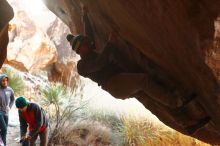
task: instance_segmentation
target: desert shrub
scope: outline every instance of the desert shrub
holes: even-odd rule
[[[72,124],[71,121],[77,111],[83,108],[86,104],[86,102],[82,103],[78,102],[78,100],[73,98],[77,97],[75,96],[74,96],[73,92],[68,88],[59,83],[49,83],[49,84],[41,89],[42,96],[41,100],[41,104],[45,107],[48,112],[50,116],[51,124],[51,133],[49,141],[50,145],[52,143],[65,143],[66,139],[63,138],[64,133],[63,129],[69,129],[68,127]]]
[[[50,114],[51,122],[51,133],[49,141],[49,145],[54,144],[68,145],[79,146],[111,146],[161,146],[165,145],[176,146],[176,145],[183,146],[187,145],[198,146],[207,145],[193,138],[186,136],[167,127],[163,125],[159,124],[154,124],[146,119],[148,117],[143,117],[141,118],[133,114],[131,115],[125,115],[114,110],[108,109],[103,110],[99,108],[93,108],[89,106],[88,101],[81,101],[81,96],[77,96],[75,91],[73,91],[66,87],[60,84],[56,83],[51,83],[47,86],[43,87],[41,91],[43,98],[41,98],[42,103]]]
[[[130,118],[122,117],[123,121],[124,131],[123,131],[125,136],[124,139],[124,143],[125,145],[134,146],[143,146],[147,144],[145,143],[151,139],[155,139],[156,135],[157,137],[156,131],[156,127],[150,122],[145,119],[146,120],[138,120]]]
[[[109,146],[111,145],[112,129],[107,126],[97,121],[93,121],[92,119],[79,119],[76,121],[69,127],[68,128],[72,130],[68,130],[62,129],[66,131],[67,132],[62,132],[66,134],[62,136],[69,140],[67,141],[66,141],[65,145],[69,145],[86,146]]]
[[[209,145],[196,139],[182,134],[165,126],[166,125],[159,124],[155,125],[147,120],[147,118],[143,119],[137,119],[133,117],[124,117],[122,118],[124,125],[124,145],[127,146],[162,146],[166,145],[173,146],[189,146],[187,145],[194,146],[207,146]]]
[[[111,129],[111,135],[109,141],[110,145],[118,146],[122,146],[123,145],[123,141],[122,141],[124,136],[123,129],[124,128],[123,125],[120,115],[113,111],[110,110],[112,109],[107,110],[96,108],[95,109],[89,106],[88,106],[82,111],[85,112],[81,115],[84,115],[84,119],[92,121],[97,121],[95,122],[100,123],[101,127],[107,127]],[[95,131],[98,132],[98,130]],[[101,133],[101,128],[100,131]]]

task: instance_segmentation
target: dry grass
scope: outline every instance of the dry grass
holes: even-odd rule
[[[186,136],[163,125],[155,125],[145,119],[146,120],[139,120],[126,117],[124,118],[123,118],[125,129],[124,127],[125,137],[125,145],[128,146],[209,146],[209,145],[196,139]]]
[[[66,128],[64,133],[66,135],[63,135],[66,140],[68,139],[69,140],[64,143],[68,145],[87,146],[111,146],[111,139],[112,133],[111,128],[108,127],[97,121],[88,120],[88,119],[86,120],[79,120],[75,122],[74,123],[72,126],[68,127],[68,132]]]

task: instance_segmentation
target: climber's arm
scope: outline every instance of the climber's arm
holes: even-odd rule
[[[99,71],[110,62],[110,58],[109,60],[111,54],[110,53],[110,49],[107,49],[100,54],[94,59],[89,59],[91,60],[83,59],[79,60],[77,64],[77,69],[79,74],[85,76],[90,73],[93,73]]]

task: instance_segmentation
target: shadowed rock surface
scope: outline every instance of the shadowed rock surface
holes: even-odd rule
[[[95,33],[95,39],[97,48],[101,51],[101,49],[107,40],[108,35],[112,30],[118,32],[119,37],[118,44],[119,48],[133,61],[134,56],[127,54],[127,49],[133,47],[140,51],[148,59],[159,66],[166,74],[161,74],[158,70],[155,74],[156,77],[172,76],[172,84],[178,88],[178,93],[183,97],[192,97],[193,101],[188,104],[184,111],[175,113],[175,111],[163,106],[141,92],[136,97],[163,122],[173,128],[181,132],[213,144],[220,144],[220,119],[219,86],[217,76],[214,75],[215,69],[210,64],[206,64],[207,60],[211,60],[210,52],[214,49],[213,44],[215,28],[214,23],[220,11],[220,2],[217,0],[179,0],[175,1],[161,0],[144,0],[134,1],[130,0],[126,1],[120,0],[92,0],[65,0],[67,1],[56,0],[56,2],[45,1],[46,5],[69,26],[73,34],[79,33],[83,33],[82,23],[81,18],[82,14],[81,9],[82,5],[86,5],[89,10],[89,17],[92,23]],[[124,45],[126,40],[130,45]],[[206,117],[202,121],[201,117]]]
[[[145,58],[156,64],[159,69],[154,73],[156,78],[161,78],[172,77],[171,82],[166,83],[176,87],[179,95],[185,98],[192,98],[193,100],[187,104],[183,110],[178,110],[163,106],[152,98],[143,93],[138,93],[136,96],[140,101],[162,121],[169,126],[183,133],[212,144],[220,144],[220,106],[219,89],[218,70],[217,66],[213,63],[213,51],[217,57],[219,51],[214,51],[216,46],[213,46],[215,29],[214,22],[217,18],[220,12],[220,0],[178,0],[174,1],[164,0],[143,0],[135,1],[129,0],[125,1],[121,0],[54,0],[53,2],[44,0],[49,9],[62,19],[69,27],[73,34],[80,33],[83,31],[81,17],[81,8],[83,4],[87,6],[89,10],[89,17],[92,22],[95,34],[96,47],[101,51],[107,39],[108,35],[112,30],[117,32],[119,37],[117,47],[129,58],[131,62],[142,67],[143,69],[148,70],[142,63],[137,61],[135,53],[129,53],[130,48],[135,48],[143,54]],[[162,74],[159,70],[163,70]]]
[[[13,18],[14,14],[13,15],[13,10],[9,4],[4,0],[1,0],[0,3],[0,53],[1,51],[0,56],[0,67],[1,67],[6,57],[7,53],[7,47],[9,39],[8,36],[8,22]]]

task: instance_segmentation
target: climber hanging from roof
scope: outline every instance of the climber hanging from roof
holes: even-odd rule
[[[147,97],[151,98],[163,106],[168,110],[172,111],[178,109],[175,117],[180,115],[179,120],[177,120],[178,123],[182,121],[188,115],[183,114],[185,108],[192,100],[196,95],[194,94],[185,97],[181,97],[176,90],[174,84],[173,86],[168,77],[167,79],[166,75],[163,71],[156,69],[155,65],[146,58],[142,57],[141,62],[145,65],[133,67],[130,67],[130,63],[128,59],[123,55],[115,45],[116,39],[114,33],[110,33],[106,44],[104,48],[102,53],[95,53],[96,49],[95,45],[93,29],[88,17],[88,11],[86,7],[83,7],[83,11],[84,35],[80,35],[74,36],[70,34],[67,36],[67,40],[69,41],[72,48],[81,58],[77,64],[78,73],[83,76],[87,77],[96,82],[105,90],[107,91],[115,97],[123,99],[135,96],[139,92],[144,92],[147,96]],[[202,117],[201,114],[197,116],[192,113],[194,122],[190,125],[184,126],[187,132],[191,134],[204,125],[209,122],[209,117],[204,113]],[[158,76],[162,74],[164,77]],[[159,73],[159,75],[154,75]]]
[[[67,37],[67,39],[70,43],[74,51],[79,54],[81,58],[77,64],[78,73],[83,76],[91,79],[99,84],[103,89],[107,91],[115,97],[123,99],[128,98],[134,96],[137,92],[142,91],[162,104],[171,108],[177,108],[183,106],[187,101],[171,92],[175,90],[175,89],[166,90],[168,85],[162,85],[158,84],[153,80],[151,79],[150,75],[146,72],[137,67],[135,70],[130,70],[129,65],[127,59],[120,52],[114,44],[116,39],[114,33],[110,33],[109,37],[103,52],[99,54],[95,52],[96,48],[95,46],[93,29],[88,17],[88,11],[86,7],[83,7],[83,15],[84,29],[85,35],[80,35],[74,36],[70,34]]]

